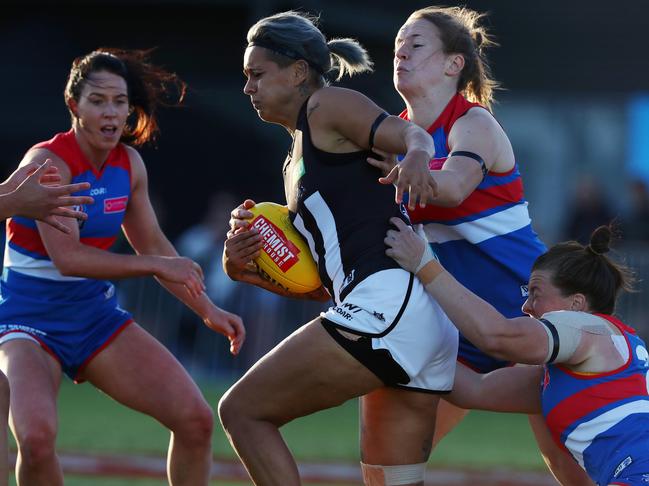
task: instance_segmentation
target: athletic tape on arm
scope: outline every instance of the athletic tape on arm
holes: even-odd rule
[[[539,321],[544,325],[548,338],[548,353],[546,359],[546,363],[560,363],[568,361],[574,354],[581,340],[583,334],[587,333],[601,335],[610,335],[611,331],[602,318],[593,315],[585,312],[569,311],[555,311],[544,314]]]

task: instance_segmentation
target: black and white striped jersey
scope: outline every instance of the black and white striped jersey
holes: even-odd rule
[[[283,169],[287,203],[294,226],[305,238],[317,263],[321,280],[337,304],[360,282],[369,275],[385,269],[399,268],[398,264],[385,254],[384,238],[390,226],[389,217],[397,216],[408,221],[394,201],[394,186],[380,184],[377,180],[381,175],[379,170],[367,163],[367,158],[372,152],[362,151],[346,153],[331,153],[320,150],[313,145],[307,118],[308,98],[299,112],[293,144]]]

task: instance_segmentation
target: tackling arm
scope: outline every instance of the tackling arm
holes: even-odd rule
[[[445,399],[456,406],[466,409],[476,409],[492,411],[534,414],[541,412],[540,393],[541,380],[543,375],[543,368],[539,366],[518,366],[502,368],[486,374],[480,374],[459,363],[458,362],[453,390]]]

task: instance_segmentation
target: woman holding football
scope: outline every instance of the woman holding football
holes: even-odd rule
[[[278,429],[296,418],[361,397],[361,465],[366,485],[422,485],[434,431],[435,413],[440,394],[449,393],[453,381],[458,333],[416,280],[385,254],[384,236],[390,217],[403,217],[394,201],[393,188],[375,183],[381,172],[365,162],[373,149],[406,155],[395,172],[396,198],[400,203],[405,190],[410,193],[410,207],[434,197],[436,188],[428,172],[428,162],[435,152],[429,134],[409,122],[388,115],[360,92],[329,86],[329,80],[371,70],[371,63],[364,49],[354,39],[326,39],[310,18],[297,12],[284,12],[260,20],[249,30],[244,58],[245,92],[261,119],[285,127],[294,142],[282,169],[288,208],[294,225],[308,243],[317,265],[323,286],[335,305],[291,335],[250,369],[222,398],[218,411],[227,434],[255,484],[291,486],[300,484],[297,466]],[[224,252],[224,267],[230,277],[290,296],[259,276],[250,264],[261,248],[260,234],[248,225],[254,201],[248,200],[232,212],[231,228]],[[420,317],[432,314],[433,318],[424,322]]]

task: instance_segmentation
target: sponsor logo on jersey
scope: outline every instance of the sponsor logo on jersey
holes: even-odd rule
[[[282,272],[286,272],[299,261],[298,255],[300,251],[286,236],[283,231],[263,216],[260,215],[252,221],[252,226],[258,230],[263,240],[263,249]]]
[[[99,188],[94,188],[90,189],[89,195],[95,197],[93,196],[97,196],[102,195],[107,193],[107,188],[103,187],[97,187]]]
[[[115,293],[115,288],[111,283],[110,285],[106,291],[104,293],[105,299],[107,299],[107,300],[113,297]]]
[[[345,302],[340,306],[333,306],[334,313],[335,312],[344,318],[349,321],[352,320],[353,316],[352,314],[356,314],[362,310],[362,308],[356,305],[349,303]]]
[[[632,464],[633,460],[631,456],[628,456],[617,466],[613,475],[613,477],[617,478],[625,468]]]
[[[126,210],[128,201],[128,196],[120,196],[122,197],[110,198],[104,200],[104,213],[106,214],[123,212]]]

